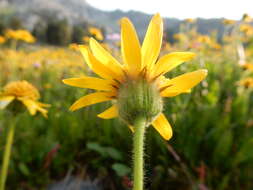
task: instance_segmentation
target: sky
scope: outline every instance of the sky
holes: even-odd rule
[[[86,0],[89,4],[97,8],[104,10],[111,10],[120,9],[125,11],[132,10],[136,10],[151,14],[158,13],[158,12],[164,17],[170,17],[182,19],[189,18],[199,18],[197,17],[206,18],[219,18],[236,19],[240,19],[244,13],[248,13],[251,16],[253,16],[253,0],[151,0],[153,1],[145,0]]]

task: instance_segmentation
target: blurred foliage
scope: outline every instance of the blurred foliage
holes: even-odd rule
[[[88,23],[84,21],[81,23],[77,24],[73,26],[72,38],[72,42],[75,43],[79,43],[79,44],[83,43],[83,38],[84,36],[88,36],[88,31],[89,23]]]
[[[68,23],[68,21],[66,20],[61,20],[57,21],[53,21],[48,24],[46,34],[47,40],[50,44],[59,45],[68,45],[71,41],[72,33],[72,29]]]

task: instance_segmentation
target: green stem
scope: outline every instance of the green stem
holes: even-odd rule
[[[135,129],[134,135],[133,154],[134,167],[133,176],[134,179],[133,190],[143,190],[143,178],[144,174],[143,169],[143,163],[144,157],[143,159],[144,146],[144,142],[145,124],[145,119],[141,118],[140,118],[135,121],[134,129]]]
[[[2,168],[0,180],[0,190],[4,190],[5,188],[5,184],[7,177],[9,163],[11,151],[13,140],[15,129],[15,120],[10,127],[8,131],[6,144],[4,154],[2,166]]]

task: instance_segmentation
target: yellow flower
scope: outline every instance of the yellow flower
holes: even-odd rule
[[[84,42],[87,43],[89,42],[90,37],[88,36],[84,36],[83,39]]]
[[[241,24],[239,28],[240,30],[240,31],[247,35],[248,36],[249,36],[253,35],[253,27],[249,24],[242,24],[242,26]]]
[[[246,64],[241,65],[243,69],[251,71],[253,71],[253,64],[249,63],[244,63]]]
[[[240,80],[238,84],[241,86],[245,87],[246,88],[253,88],[253,78],[251,77],[250,77]]]
[[[188,18],[184,20],[186,21],[184,22],[190,23],[194,23],[196,20],[192,18]]]
[[[187,36],[183,33],[176,33],[178,34],[174,34],[173,37],[175,40],[182,41],[186,41],[187,40]]]
[[[139,97],[138,91],[147,90],[142,94],[149,93],[148,98],[151,98],[152,104],[151,108],[156,109],[159,113],[153,117],[149,122],[160,134],[166,141],[172,137],[172,129],[164,114],[159,111],[161,107],[156,107],[156,103],[162,102],[162,97],[172,97],[187,92],[205,78],[207,74],[207,70],[199,70],[181,75],[172,79],[166,79],[163,75],[182,63],[188,61],[196,55],[190,52],[176,52],[165,55],[158,59],[162,43],[163,27],[163,21],[158,13],[152,19],[149,26],[141,48],[134,26],[127,17],[121,20],[121,45],[123,64],[120,63],[113,57],[94,39],[90,39],[90,49],[79,46],[80,50],[88,65],[100,78],[90,77],[86,76],[81,78],[72,78],[63,80],[64,83],[72,86],[97,90],[97,92],[86,95],[75,102],[69,109],[73,111],[97,103],[114,100],[115,104],[97,116],[104,119],[110,119],[118,116],[122,118],[122,114],[128,107],[121,106]],[[149,110],[135,110],[139,115]],[[154,94],[157,100],[150,97]],[[126,121],[130,126],[132,121]],[[137,92],[136,94],[131,93],[132,90]],[[127,117],[123,116],[124,121]],[[122,101],[125,97],[127,99]],[[130,105],[133,107],[136,105]]]
[[[103,35],[100,29],[94,27],[90,27],[89,29],[89,33],[94,36],[97,40],[103,40]]]
[[[76,51],[80,51],[79,50],[78,44],[74,43],[70,43],[72,44],[69,44],[68,48],[69,46],[69,49],[71,49]]]
[[[0,35],[0,44],[6,43],[4,42],[6,41],[4,37]]]
[[[211,42],[211,40],[209,36],[207,35],[198,35],[197,39],[196,40],[201,43],[210,44]]]
[[[0,93],[0,109],[4,109],[5,108],[12,102],[16,100],[22,103],[27,108],[31,115],[35,115],[37,111],[41,112],[45,118],[46,116],[47,118],[47,113],[48,111],[43,107],[49,107],[49,105],[37,101],[40,97],[40,95],[37,89],[31,84],[26,81],[22,80],[24,81],[19,81],[11,82],[5,86],[2,93]]]
[[[251,22],[252,20],[252,18],[246,13],[244,14],[243,15],[242,20],[245,22]]]
[[[232,25],[236,23],[236,21],[235,20],[225,19],[223,21],[224,26],[225,25]]]
[[[17,40],[26,41],[24,42],[30,43],[34,43],[36,40],[34,36],[28,31],[26,30],[15,30],[9,29],[5,31],[5,34],[6,38]]]

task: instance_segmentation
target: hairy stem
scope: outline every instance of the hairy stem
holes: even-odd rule
[[[143,178],[144,174],[143,169],[143,163],[144,157],[143,159],[144,153],[143,155],[144,149],[144,142],[145,124],[146,120],[142,118],[138,118],[135,122],[134,126],[134,130],[133,155],[134,166],[133,177],[134,179],[133,190],[143,190]]]

